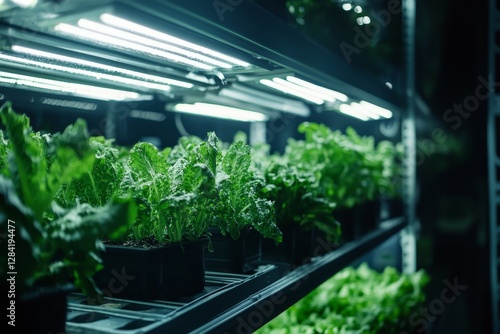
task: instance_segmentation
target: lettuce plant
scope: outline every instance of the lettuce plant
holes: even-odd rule
[[[402,274],[392,267],[386,267],[383,272],[375,272],[364,263],[357,268],[346,267],[266,325],[256,332],[260,334],[325,333],[359,333],[376,334],[380,333],[395,334],[411,330],[410,321],[411,315],[421,307],[425,301],[424,289],[430,280],[424,269],[412,274]]]
[[[15,282],[22,293],[43,287],[63,285],[73,283],[87,294],[92,296],[96,294],[97,290],[92,279],[93,274],[101,268],[99,253],[103,248],[100,238],[106,235],[114,239],[125,231],[129,222],[133,220],[135,215],[135,207],[128,197],[114,198],[98,208],[76,202],[73,207],[62,208],[54,200],[61,187],[91,170],[94,162],[94,151],[90,145],[86,124],[82,119],[67,127],[63,133],[41,135],[33,131],[26,116],[17,114],[12,109],[9,102],[0,109],[0,117],[5,128],[7,140],[3,139],[0,151],[0,166],[4,166],[0,178],[0,224],[4,232],[8,229],[9,220],[13,221],[16,256],[16,268],[19,279]],[[2,257],[0,273],[6,276],[7,259]]]

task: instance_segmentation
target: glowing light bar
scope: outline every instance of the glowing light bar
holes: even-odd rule
[[[365,109],[375,113],[385,118],[391,118],[393,115],[393,113],[389,110],[378,106],[368,102],[362,100],[362,101],[359,102],[360,106],[363,106]]]
[[[109,45],[113,45],[117,47],[129,49],[130,50],[142,52],[150,55],[159,57],[167,60],[202,69],[209,70],[214,69],[214,66],[210,65],[171,53],[160,50],[125,40],[100,33],[94,32],[89,30],[63,23],[60,23],[55,26],[54,30],[73,36],[77,38],[91,40]]]
[[[173,85],[185,88],[192,88],[193,84],[181,81],[143,73],[103,64],[93,62],[77,58],[69,57],[57,54],[24,47],[23,46],[13,45],[11,48],[14,52],[37,57],[41,57],[68,63],[89,67],[94,69],[101,70],[134,77],[142,80],[146,80],[165,85]],[[171,87],[158,85],[158,89],[168,90]],[[27,59],[21,58],[17,61],[26,63]],[[100,73],[96,73],[97,76]],[[150,84],[146,82],[145,84]]]
[[[352,102],[350,105],[354,111],[364,115],[370,118],[375,120],[380,119],[381,116],[368,108],[363,107],[363,106],[356,102]]]
[[[129,78],[118,76],[111,75],[103,73],[85,70],[53,64],[21,58],[0,54],[0,60],[3,60],[15,63],[19,63],[61,72],[65,72],[80,75],[97,79],[102,79],[120,83],[124,84],[153,89],[164,91],[170,91],[170,86],[147,82]]]
[[[277,78],[274,78],[273,81],[266,79],[260,80],[260,83],[272,88],[283,92],[289,94],[293,95],[311,102],[320,105],[326,101],[322,99],[315,96],[311,96],[311,95],[306,93],[298,88],[295,88],[282,84],[285,80]]]
[[[221,68],[231,68],[232,65],[206,56],[192,51],[186,50],[176,46],[167,44],[148,38],[144,37],[99,23],[84,19],[80,19],[78,22],[78,26],[82,28],[97,32],[101,32],[116,38],[126,40],[143,45],[182,55],[192,59],[198,60]]]
[[[57,91],[58,92],[70,93],[76,95],[89,97],[102,100],[115,100],[120,101],[130,99],[137,99],[141,96],[137,93],[133,92],[86,85],[48,79],[6,72],[0,72],[0,82],[11,84]]]
[[[339,108],[339,111],[343,113],[352,117],[354,117],[364,121],[368,121],[369,119],[370,118],[354,110],[353,107],[347,104],[341,104]]]
[[[225,106],[207,103],[197,102],[193,104],[180,103],[173,106],[174,111],[203,116],[213,117],[234,120],[251,122],[260,121],[265,121],[269,118],[264,114],[248,110]]]
[[[298,78],[293,76],[288,76],[285,78],[289,81],[305,88],[307,88],[317,92],[317,93],[322,94],[326,97],[326,99],[330,98],[337,99],[343,102],[347,102],[348,101],[348,97],[346,95],[336,91],[319,86]]]
[[[238,66],[247,67],[251,64],[238,59],[207,48],[158,31],[138,24],[115,16],[110,14],[105,13],[100,16],[101,21],[108,25],[124,30],[154,38],[161,41],[180,46],[186,49],[190,49],[230,63]]]

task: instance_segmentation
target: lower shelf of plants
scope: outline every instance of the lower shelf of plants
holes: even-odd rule
[[[204,291],[194,296],[170,300],[148,300],[142,301],[125,299],[105,298],[105,303],[98,306],[88,305],[85,296],[78,294],[72,294],[68,296],[68,309],[66,327],[66,333],[155,333],[159,332],[176,333],[186,333],[206,322],[220,313],[232,307],[235,303],[264,288],[279,278],[277,267],[272,265],[262,265],[252,274],[248,275],[214,272],[206,271]]]
[[[106,299],[104,304],[100,306],[88,305],[84,296],[79,294],[69,295],[66,333],[250,333],[268,322],[302,298],[337,272],[398,233],[406,224],[403,218],[396,218],[384,222],[379,228],[322,255],[314,257],[302,265],[285,269],[277,263],[264,262],[251,273],[240,274],[206,271],[204,292],[191,297],[165,301],[161,300],[144,301],[110,298]]]

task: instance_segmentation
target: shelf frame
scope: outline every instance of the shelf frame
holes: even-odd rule
[[[313,258],[311,262],[298,267],[286,274],[280,279],[235,305],[203,325],[195,327],[190,333],[249,333],[261,327],[301,299],[336,273],[347,266],[355,260],[372,250],[382,243],[398,233],[408,225],[402,216],[382,223],[379,229],[369,233],[355,241],[344,244],[340,248],[320,257]]]

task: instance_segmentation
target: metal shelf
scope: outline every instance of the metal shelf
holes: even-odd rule
[[[385,222],[376,230],[365,235],[358,240],[344,244],[339,248],[324,255],[312,258],[310,262],[296,268],[281,277],[278,268],[274,265],[262,264],[253,275],[207,272],[205,291],[196,296],[172,301],[142,301],[111,298],[106,299],[106,304],[99,306],[86,305],[84,297],[80,294],[70,295],[68,308],[67,333],[180,333],[238,333],[243,325],[253,330],[262,326],[283,311],[298,301],[333,275],[399,232],[406,224],[403,218],[396,218]]]
[[[298,267],[277,281],[247,298],[205,324],[193,330],[192,333],[239,333],[243,330],[250,332],[262,326],[304,297],[311,291],[346,266],[384,242],[404,228],[406,224],[403,218],[398,218],[386,222],[377,230],[370,233],[355,241],[345,244],[338,249],[318,258],[314,258],[312,262]]]

